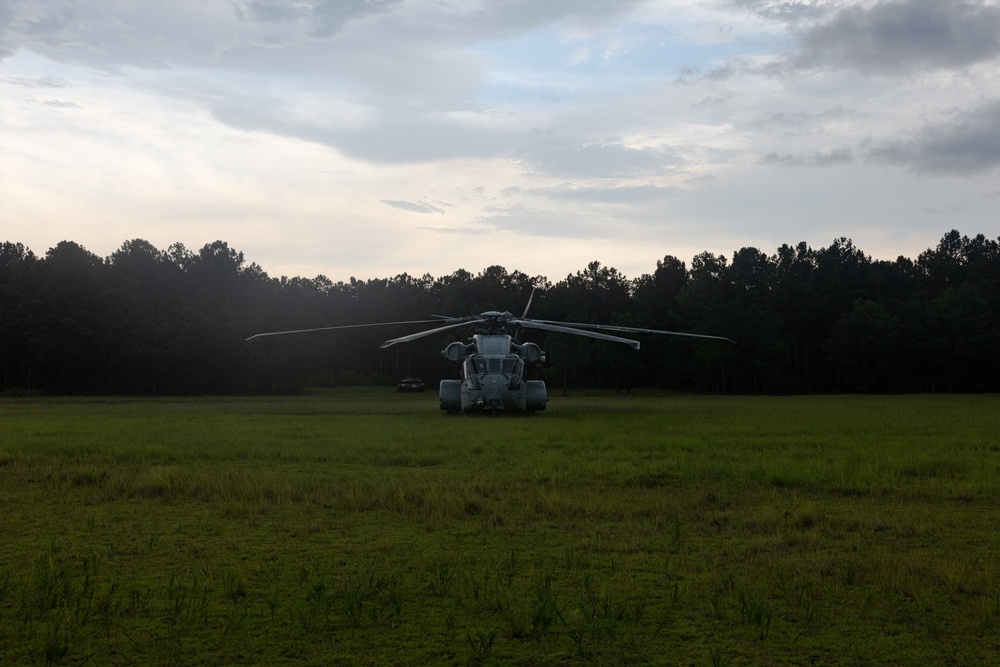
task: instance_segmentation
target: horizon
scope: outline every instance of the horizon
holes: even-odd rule
[[[581,266],[555,278],[548,274],[526,271],[520,266],[510,267],[497,262],[488,263],[474,269],[460,266],[443,273],[399,271],[384,275],[334,277],[327,273],[322,272],[311,275],[279,273],[274,273],[241,249],[222,239],[209,240],[197,246],[175,242],[160,246],[146,239],[134,238],[123,241],[108,253],[99,253],[72,239],[63,239],[41,252],[25,243],[13,240],[5,241],[11,243],[20,243],[40,259],[45,259],[46,254],[60,243],[74,243],[106,262],[110,261],[111,255],[129,241],[145,240],[161,251],[165,251],[177,243],[183,244],[186,250],[194,254],[207,245],[220,241],[226,243],[231,250],[243,254],[245,266],[256,264],[270,278],[277,279],[286,278],[291,279],[296,278],[312,280],[322,276],[334,283],[346,283],[353,279],[363,281],[391,279],[405,274],[415,278],[429,276],[435,280],[449,276],[463,270],[474,276],[480,274],[491,266],[501,266],[509,273],[520,272],[532,278],[543,278],[554,283],[583,271],[592,262],[598,262],[601,266],[615,269],[627,279],[631,280],[654,273],[657,263],[669,255],[681,261],[689,271],[692,258],[705,252],[724,257],[728,263],[735,253],[745,248],[754,248],[770,258],[774,257],[782,244],[770,250],[753,246],[747,246],[720,253],[706,249],[695,253],[686,258],[667,253],[654,260],[650,268],[637,273],[629,273],[612,264],[596,258],[585,261]],[[982,232],[966,233],[961,230],[952,229],[941,233],[936,241],[912,256],[900,253],[892,257],[877,257],[848,237],[835,237],[823,245],[815,246],[804,241],[783,243],[794,248],[800,243],[806,243],[811,250],[818,251],[828,247],[839,239],[846,238],[872,262],[878,261],[895,262],[901,257],[917,262],[920,254],[936,249],[943,237],[955,230],[963,237],[972,238],[983,236],[989,240],[1000,241],[1000,237],[992,238]]]

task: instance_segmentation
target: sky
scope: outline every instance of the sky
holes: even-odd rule
[[[780,245],[804,242],[818,249],[843,236],[875,259],[915,258],[952,229],[997,239],[1000,230],[1000,0],[170,0],[0,0],[0,241],[21,242],[39,255],[68,239],[105,258],[130,239],[145,239],[162,250],[179,241],[191,251],[221,239],[274,277],[385,278],[404,273],[438,277],[497,265],[557,281],[597,260],[632,278],[651,272],[666,254],[688,262],[701,251],[727,255],[748,246],[772,255]]]

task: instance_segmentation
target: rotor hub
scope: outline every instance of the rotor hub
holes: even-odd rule
[[[477,333],[492,334],[505,334],[509,326],[508,321],[514,317],[510,312],[488,311],[480,315],[481,324],[477,329]]]

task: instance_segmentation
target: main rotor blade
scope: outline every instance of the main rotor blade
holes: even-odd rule
[[[523,327],[577,335],[626,344],[636,350],[640,349],[640,343],[634,340],[573,328],[545,321],[514,319],[509,322]]]
[[[529,310],[531,306],[533,299],[535,293],[538,287],[533,287],[527,304],[523,314],[521,318],[527,318]]]
[[[401,337],[393,339],[384,342],[379,346],[383,349],[399,343],[406,343],[417,339],[464,326],[481,323],[485,320],[479,319],[472,319],[459,322]]]
[[[246,339],[247,341],[261,337],[291,334],[308,333],[312,332],[333,330],[357,328],[374,327],[397,325],[440,323],[440,320],[419,320],[415,321],[405,321],[378,323],[347,325],[296,330],[292,330],[260,333],[256,334]]]
[[[611,325],[604,325],[584,323],[574,323],[558,322],[543,320],[534,320],[551,324],[558,324],[574,327],[616,331],[630,333],[648,333],[679,336],[721,340],[736,344],[734,340],[724,337],[671,331],[619,326]]]

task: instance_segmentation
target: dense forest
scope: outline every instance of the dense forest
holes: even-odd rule
[[[412,325],[246,339],[257,332],[429,318],[430,314],[465,315],[496,309],[521,313],[534,286],[546,288],[532,305],[531,317],[632,326],[726,336],[739,344],[641,334],[642,349],[555,333],[529,332],[524,335],[548,351],[546,365],[533,371],[552,387],[652,387],[701,392],[752,393],[863,392],[994,392],[1000,390],[1000,244],[981,235],[970,238],[952,230],[916,259],[874,260],[843,237],[816,251],[804,243],[782,246],[770,256],[755,248],[742,248],[730,258],[704,251],[687,263],[668,255],[650,273],[631,279],[597,261],[557,282],[492,265],[476,275],[461,269],[443,277],[399,275],[391,278],[334,282],[326,278],[273,278],[220,240],[193,252],[177,243],[162,251],[142,239],[128,241],[106,259],[64,240],[40,257],[19,243],[0,243],[0,359],[3,394],[171,394],[291,392],[310,385],[389,384],[404,376],[420,376],[430,383],[456,374],[439,352],[457,333],[381,350],[379,341],[420,329]]]

